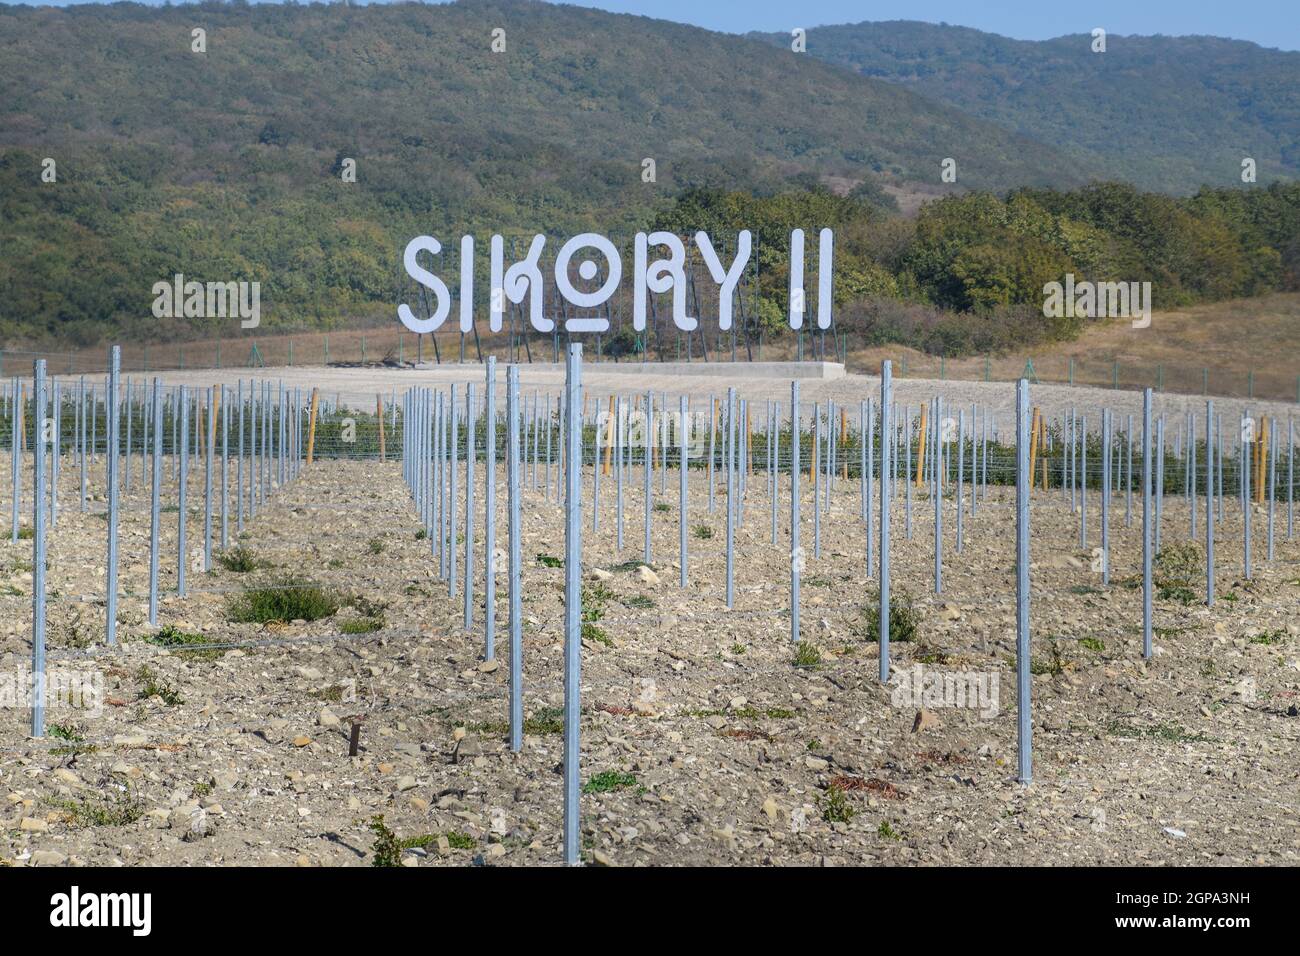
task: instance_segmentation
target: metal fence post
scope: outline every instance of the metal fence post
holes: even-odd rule
[[[523,725],[522,692],[521,503],[522,492],[520,450],[519,368],[516,364],[507,367],[507,431],[508,581],[510,732],[510,744],[512,752],[519,752],[522,747]]]
[[[881,437],[880,530],[879,649],[879,675],[881,683],[887,683],[889,679],[890,595],[890,515],[891,485],[890,464],[894,454],[893,450],[892,363],[884,359],[881,370],[881,394],[880,403]]]
[[[475,387],[472,382],[466,385],[465,408],[466,412],[466,445],[465,460],[466,482],[465,497],[464,576],[464,628],[471,631],[473,626],[474,516],[474,495],[476,455],[476,422]]]
[[[1152,389],[1144,388],[1143,395],[1142,467],[1142,565],[1143,587],[1143,655],[1146,660],[1152,657],[1152,541],[1151,535],[1152,499]]]
[[[105,625],[106,631],[106,642],[111,646],[117,644],[116,627],[118,569],[119,467],[119,408],[118,397],[120,366],[120,346],[111,346],[110,356],[109,398],[107,414],[108,446],[107,453],[108,475],[108,530]]]
[[[729,387],[727,395],[727,456],[726,479],[727,483],[726,504],[727,511],[726,520],[725,591],[726,605],[730,610],[734,605],[734,560],[736,497],[736,446],[737,442],[736,411],[736,395],[734,387]]]
[[[156,376],[153,381],[152,402],[153,434],[153,456],[151,473],[151,506],[149,584],[149,626],[157,626],[159,566],[160,562],[160,540],[163,440],[161,390],[160,381]]]
[[[795,379],[791,384],[791,522],[790,526],[791,592],[791,638],[795,643],[800,640],[799,616],[800,612],[800,575],[802,570],[803,556],[800,541],[800,480],[801,462],[799,381]]]
[[[44,430],[41,424],[45,406],[46,362],[43,358],[34,361],[33,380],[33,420],[38,424],[34,432],[33,507],[33,618],[31,687],[32,693],[31,728],[33,737],[43,737],[45,732],[46,668],[45,638],[46,634],[46,573],[45,568],[46,532],[44,495],[45,489],[45,451]]]
[[[653,464],[651,450],[653,438],[653,391],[646,391],[646,423],[643,430],[644,484],[644,549],[643,560],[646,565],[650,565],[652,560],[652,530],[651,523],[653,488]]]
[[[1214,482],[1213,478],[1215,457],[1214,434],[1214,405],[1212,399],[1206,402],[1206,452],[1205,459],[1207,472],[1206,493],[1206,605],[1213,608],[1215,600],[1214,508]]]
[[[1016,452],[1016,521],[1017,697],[1018,780],[1025,785],[1032,783],[1032,736],[1031,713],[1029,582],[1030,548],[1030,490],[1033,477],[1029,474],[1030,412],[1029,382],[1022,378],[1017,382],[1016,403],[1017,425]]]
[[[213,509],[212,505],[213,485],[214,448],[216,436],[215,417],[216,406],[215,401],[215,386],[210,386],[206,391],[207,412],[204,423],[205,439],[204,508],[204,573],[211,571]]]
[[[580,684],[581,652],[581,477],[579,464],[581,460],[582,344],[569,344],[566,367],[566,414],[565,575],[564,715],[564,817],[563,823],[564,861],[570,865],[579,865],[580,838],[579,783],[581,689]],[[647,468],[647,495],[650,489]]]
[[[679,488],[680,586],[686,589],[688,581],[688,535],[687,531],[688,509],[688,430],[687,425],[689,410],[689,401],[687,395],[680,395],[679,400],[679,425],[678,434],[680,454],[679,465]]]
[[[495,660],[495,599],[497,566],[496,553],[496,498],[495,493],[496,471],[496,356],[488,356],[486,363],[485,408],[485,549],[485,660]]]
[[[186,593],[186,548],[188,461],[189,441],[188,436],[189,404],[188,391],[186,385],[181,385],[179,396],[179,432],[180,440],[179,449],[173,449],[174,455],[179,451],[178,529],[177,595],[183,597]]]

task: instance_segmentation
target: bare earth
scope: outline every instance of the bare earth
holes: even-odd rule
[[[584,857],[607,864],[1292,864],[1300,860],[1300,545],[1286,537],[1285,504],[1279,509],[1275,561],[1264,560],[1266,510],[1255,508],[1255,580],[1241,580],[1241,511],[1231,499],[1219,528],[1217,606],[1158,599],[1154,660],[1142,662],[1137,522],[1125,528],[1123,495],[1112,502],[1112,585],[1103,589],[1060,491],[1036,494],[1033,516],[1034,784],[1016,783],[1013,530],[1009,491],[996,488],[967,521],[964,553],[954,553],[955,502],[946,499],[944,592],[932,594],[931,504],[918,493],[909,541],[901,496],[894,512],[894,587],[911,593],[921,614],[917,638],[893,645],[894,685],[879,684],[877,650],[863,630],[871,593],[856,480],[838,482],[814,556],[811,487],[804,481],[802,636],[821,651],[819,665],[796,666],[789,632],[788,484],[781,483],[778,541],[773,545],[766,481],[752,476],[737,537],[735,610],[723,604],[725,512],[720,490],[710,513],[704,473],[690,472],[688,587],[678,587],[676,471],[652,516],[654,578],[625,563],[641,558],[641,474],[627,488],[625,549],[616,549],[613,480],[602,482],[598,532],[584,515],[584,574],[610,570],[599,639],[583,642],[582,753]],[[505,575],[498,575],[496,662],[484,661],[482,497],[476,522],[474,630],[465,631],[461,593],[450,599],[394,461],[319,461],[274,496],[238,539],[275,567],[249,573],[192,571],[187,598],[175,597],[176,513],[165,514],[162,621],[229,647],[199,655],[175,653],[146,641],[147,487],[137,455],[122,527],[121,646],[103,647],[104,504],[80,514],[66,461],[59,522],[50,544],[50,663],[98,670],[108,699],[100,717],[53,705],[48,722],[78,740],[29,738],[25,708],[0,710],[0,863],[368,865],[374,856],[370,820],[380,813],[399,838],[429,837],[402,853],[407,865],[542,864],[560,860],[561,797],[562,571],[537,559],[563,554],[562,509],[539,486],[523,499],[525,744],[519,755],[508,750]],[[323,621],[266,626],[228,623],[224,603],[247,584],[289,570],[384,606],[382,631],[342,635],[351,607]],[[890,698],[915,665],[997,676],[997,713],[933,706],[935,724],[913,731],[919,706]],[[3,674],[17,674],[30,658],[31,541],[0,542]],[[423,373],[291,369],[284,380],[341,389],[361,401],[396,384],[435,381]],[[1008,429],[1010,386],[944,383],[948,396],[998,406]],[[1050,412],[1133,395],[1042,388],[1033,394]],[[804,382],[805,396],[857,403],[873,382]],[[1176,494],[1165,499],[1165,543],[1186,541],[1189,514]],[[201,470],[190,488],[189,561],[201,560]],[[637,389],[715,391],[707,381],[648,379]],[[788,381],[745,385],[747,398],[788,397]],[[350,716],[363,716],[360,756],[347,757]],[[903,383],[898,398],[916,404],[938,383]],[[1098,542],[1099,501],[1089,496],[1090,546]],[[103,461],[92,469],[95,493],[102,493]],[[832,780],[846,797],[837,814]]]

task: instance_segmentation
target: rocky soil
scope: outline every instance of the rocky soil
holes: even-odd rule
[[[676,473],[653,516],[654,554],[641,569],[641,490],[627,490],[626,548],[616,549],[612,481],[602,485],[598,532],[584,516],[584,564],[591,626],[582,651],[582,827],[585,858],[597,864],[1293,864],[1300,860],[1300,548],[1280,527],[1275,561],[1264,561],[1264,511],[1256,512],[1254,580],[1241,579],[1240,512],[1232,501],[1218,533],[1220,566],[1216,607],[1170,592],[1156,602],[1155,657],[1142,661],[1137,527],[1125,528],[1123,497],[1114,501],[1112,583],[1103,589],[1061,493],[1037,494],[1033,517],[1034,783],[1017,784],[1013,532],[1010,492],[996,488],[967,521],[964,553],[954,553],[954,502],[946,500],[944,593],[933,595],[930,503],[918,494],[911,540],[905,538],[902,500],[895,513],[894,587],[911,593],[919,619],[915,637],[893,645],[894,685],[882,687],[865,611],[872,604],[856,482],[838,483],[814,557],[811,493],[805,482],[802,635],[820,654],[797,657],[790,638],[788,512],[772,545],[766,481],[752,478],[737,539],[735,609],[724,607],[724,506],[708,512],[703,473],[691,472],[689,586],[678,587]],[[30,739],[25,708],[0,709],[0,864],[369,865],[385,844],[371,824],[381,814],[403,866],[543,864],[560,860],[563,568],[548,566],[563,553],[562,510],[539,490],[524,499],[524,749],[508,750],[505,575],[498,575],[496,661],[484,660],[482,519],[476,520],[475,628],[465,631],[461,593],[450,598],[394,462],[317,462],[232,536],[270,566],[249,572],[192,570],[186,598],[174,596],[176,512],[165,514],[162,622],[218,646],[187,651],[152,644],[146,621],[148,514],[138,461],[122,529],[121,645],[103,646],[104,517],[99,499],[82,515],[67,483],[50,549],[49,664],[98,672],[106,695],[100,716],[52,703],[47,738]],[[229,623],[226,603],[250,583],[288,572],[307,575],[351,602],[324,620],[266,625]],[[30,660],[31,541],[0,542],[0,668],[17,676]],[[997,712],[898,701],[897,684],[917,666],[998,678]],[[1165,544],[1185,543],[1188,513],[1179,497],[1165,500]],[[202,518],[196,509],[189,524],[190,562],[201,561]],[[372,633],[344,633],[363,612],[383,625]],[[352,723],[360,722],[358,756],[348,756]],[[1099,537],[1096,497],[1090,502],[1091,544]]]

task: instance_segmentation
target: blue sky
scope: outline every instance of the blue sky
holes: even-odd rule
[[[1114,34],[1204,34],[1242,39],[1287,50],[1300,50],[1300,11],[1295,0],[1254,0],[1246,3],[1217,0],[1093,0],[1065,3],[1048,0],[985,0],[975,3],[965,0],[819,0],[573,0],[580,5],[677,21],[722,31],[777,30],[870,20],[911,19],[962,25],[1021,39],[1044,39],[1065,34],[1086,33],[1099,26]],[[53,0],[53,5],[68,5],[69,0]]]

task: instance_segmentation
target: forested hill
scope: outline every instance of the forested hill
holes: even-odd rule
[[[656,20],[538,2],[476,2],[451,5],[263,5],[0,7],[0,343],[44,334],[97,340],[121,326],[163,335],[185,331],[161,325],[149,313],[151,283],[179,271],[200,280],[241,278],[263,282],[264,323],[320,324],[392,301],[402,242],[421,231],[451,236],[460,228],[565,231],[594,226],[613,231],[642,223],[688,185],[771,191],[796,178],[938,183],[941,158],[961,156],[961,185],[999,190],[1027,184],[1069,186],[1085,181],[1081,170],[1062,154],[890,84],[756,41]],[[344,184],[339,173],[346,158],[356,160],[357,182]],[[41,182],[43,159],[56,160],[57,184]],[[206,53],[191,52],[194,28],[206,30]],[[642,182],[645,158],[655,159],[656,182]],[[504,30],[505,53],[491,51],[494,29]]]
[[[893,21],[818,27],[807,31],[807,55],[891,82],[1066,151],[1094,176],[1125,180],[1147,189],[1190,194],[1202,185],[1227,186],[1239,183],[1242,157],[1255,158],[1260,182],[1300,176],[1300,53],[1267,49],[1252,43],[1206,36],[1107,36],[1105,53],[1092,52],[1093,38],[1085,33],[1036,42],[1016,40],[967,28],[908,21]],[[790,34],[761,35],[775,45],[789,49]]]

